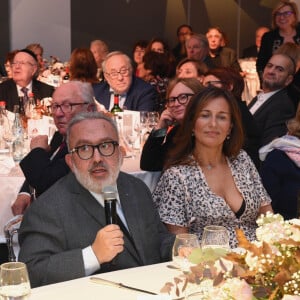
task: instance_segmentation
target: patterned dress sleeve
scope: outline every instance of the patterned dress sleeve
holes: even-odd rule
[[[186,227],[188,226],[185,204],[186,190],[186,183],[183,182],[185,177],[180,166],[175,166],[177,167],[172,167],[164,172],[159,181],[153,193],[153,197],[154,201],[159,213],[162,222],[173,225],[181,226]]]

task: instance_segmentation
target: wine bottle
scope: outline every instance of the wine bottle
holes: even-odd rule
[[[69,69],[69,67],[66,67],[65,71],[66,73],[63,77],[63,83],[65,83],[69,82],[70,78]]]
[[[118,94],[114,94],[114,105],[111,110],[111,113],[114,114],[119,112],[123,112],[124,111],[120,108],[119,103],[119,96]]]

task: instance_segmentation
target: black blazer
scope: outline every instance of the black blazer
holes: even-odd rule
[[[16,84],[13,79],[8,79],[0,84],[0,99],[6,101],[6,109],[10,111],[14,111],[13,110],[14,105],[19,105],[19,100],[17,88]],[[52,95],[54,91],[54,87],[44,83],[33,78],[32,83],[32,91],[34,95],[35,100],[39,99],[40,100],[46,97],[52,97]]]
[[[253,46],[248,47],[243,50],[243,54],[242,57],[244,58],[257,57],[258,54],[257,47],[256,45],[251,45]]]
[[[131,85],[127,93],[126,100],[124,104],[128,110],[141,111],[154,111],[154,108],[159,98],[158,94],[153,86],[139,78],[133,76]],[[93,85],[94,92],[96,100],[102,104],[107,110],[109,109],[111,93],[109,84],[106,81],[102,81],[101,83]]]
[[[69,173],[69,168],[65,161],[65,156],[68,152],[66,145],[59,150],[52,160],[49,159],[55,151],[60,147],[63,139],[62,135],[57,131],[54,135],[51,142],[50,147],[50,153],[41,148],[36,148],[30,151],[20,162],[20,166],[25,176],[26,180],[21,189],[20,192],[29,192],[29,185],[35,189],[37,195],[39,195],[49,188],[51,186],[59,179]]]
[[[294,117],[295,115],[295,107],[293,101],[289,97],[286,88],[280,90],[270,97],[253,115],[254,120],[257,126],[260,133],[261,133],[260,146],[261,147],[269,143],[275,138],[279,137],[287,133],[286,121]],[[255,97],[250,103],[248,107],[250,111],[250,108],[257,102],[257,97]]]

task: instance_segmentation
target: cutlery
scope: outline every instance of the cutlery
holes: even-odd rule
[[[90,280],[95,283],[101,284],[108,285],[120,288],[123,288],[135,291],[149,294],[154,295],[158,295],[158,294],[153,292],[142,289],[137,288],[133,287],[120,283],[119,283],[105,279],[97,277],[90,277]]]

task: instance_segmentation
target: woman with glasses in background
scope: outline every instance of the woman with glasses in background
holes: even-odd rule
[[[151,132],[142,150],[140,166],[142,170],[153,171],[162,171],[165,160],[167,151],[173,146],[173,138],[181,124],[184,116],[186,107],[193,95],[201,91],[203,87],[197,79],[193,78],[176,78],[169,82],[169,83],[166,95],[166,106],[160,117],[157,127]]]
[[[272,30],[264,34],[262,38],[261,45],[258,55],[256,67],[260,77],[261,78],[262,73],[265,66],[272,55],[282,44],[289,42],[297,44],[300,44],[300,27],[298,21],[298,11],[296,3],[286,0],[284,0],[279,2],[272,12]]]

